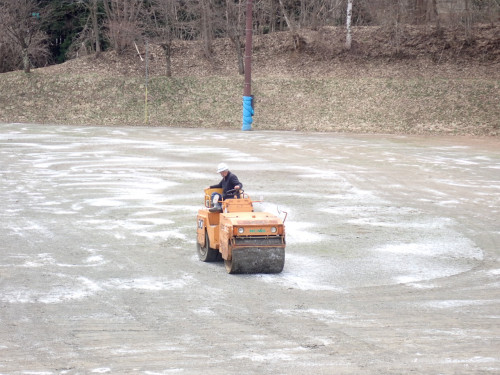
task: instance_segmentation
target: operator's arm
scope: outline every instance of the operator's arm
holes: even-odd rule
[[[232,184],[233,188],[233,189],[240,190],[243,186],[243,185],[238,179],[236,175],[232,174],[231,176],[230,187]]]
[[[212,185],[208,188],[222,188],[222,184],[223,180],[221,180],[218,184],[214,185]]]

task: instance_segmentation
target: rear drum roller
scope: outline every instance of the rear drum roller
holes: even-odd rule
[[[213,262],[219,259],[219,251],[210,247],[210,243],[208,234],[205,230],[205,246],[201,246],[201,244],[197,242],[197,251],[199,259],[204,262]]]

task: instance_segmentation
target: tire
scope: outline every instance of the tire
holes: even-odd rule
[[[201,246],[201,244],[197,242],[197,251],[199,259],[204,262],[213,262],[217,260],[218,259],[219,251],[210,247],[210,243],[208,234],[205,230],[205,246]]]

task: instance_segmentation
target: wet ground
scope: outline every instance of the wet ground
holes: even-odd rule
[[[359,136],[287,132],[253,132],[131,127],[83,127],[0,124],[0,223],[0,374],[235,374],[499,374],[500,368],[500,139],[381,136]],[[196,212],[203,204],[203,188],[220,180],[214,169],[220,161],[226,162],[243,183],[246,193],[260,201],[255,208],[286,217],[287,247],[285,270],[279,275],[227,275],[223,263],[207,264],[198,261],[195,248]]]

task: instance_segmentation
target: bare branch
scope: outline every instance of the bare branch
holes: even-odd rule
[[[15,45],[14,49],[21,55],[23,68],[26,73],[30,72],[32,61],[48,55],[48,48],[46,44],[47,36],[41,30],[41,23],[40,18],[46,16],[43,9],[37,0],[2,0],[0,3],[0,21],[4,34],[8,40]]]

